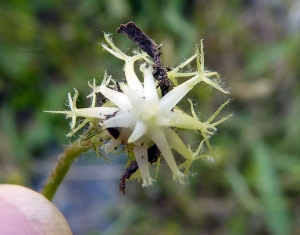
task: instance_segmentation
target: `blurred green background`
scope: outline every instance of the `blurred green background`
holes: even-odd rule
[[[132,20],[158,44],[163,43],[163,64],[174,67],[193,53],[195,44],[204,38],[205,63],[208,69],[221,73],[226,87],[231,89],[231,95],[226,97],[219,92],[200,85],[188,96],[196,101],[202,120],[208,117],[228,98],[235,99],[220,116],[233,112],[236,116],[219,126],[217,135],[211,139],[218,157],[214,162],[196,161],[191,169],[195,175],[190,178],[190,184],[182,186],[172,180],[167,166],[162,167],[159,177],[153,187],[144,189],[135,181],[128,182],[126,194],[122,196],[118,190],[118,180],[124,169],[126,156],[111,156],[113,164],[98,159],[94,152],[87,153],[79,159],[57,193],[54,202],[67,218],[74,234],[103,234],[107,235],[124,234],[272,234],[276,235],[300,234],[300,19],[300,2],[296,0],[188,0],[160,1],[116,0],[60,1],[56,0],[32,1],[9,0],[0,2],[0,183],[16,183],[40,190],[58,155],[72,139],[65,137],[69,130],[69,122],[61,115],[51,115],[43,110],[64,110],[67,94],[75,88],[81,93],[78,107],[87,107],[90,101],[84,97],[91,92],[86,83],[95,77],[100,83],[105,70],[115,78],[123,79],[122,62],[112,56],[99,45],[103,40],[103,32],[112,32],[115,44],[128,53],[136,47],[129,39],[114,32],[122,24]],[[184,109],[188,104],[181,104]]]

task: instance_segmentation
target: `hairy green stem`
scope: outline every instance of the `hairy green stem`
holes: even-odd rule
[[[51,201],[56,191],[69,170],[71,166],[74,161],[81,153],[85,152],[92,146],[90,141],[89,140],[85,141],[80,141],[80,139],[74,142],[67,147],[64,152],[60,155],[57,163],[47,179],[45,184],[41,192],[47,199]]]

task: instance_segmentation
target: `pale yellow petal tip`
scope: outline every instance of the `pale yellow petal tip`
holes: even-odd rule
[[[215,158],[211,156],[207,155],[204,155],[202,158],[202,159],[207,161],[214,162],[215,160]]]
[[[142,182],[142,187],[147,187],[152,185],[152,184],[155,180],[154,179],[150,177],[151,178],[143,179]]]
[[[181,171],[177,170],[174,174],[173,172],[173,179],[177,181],[181,184],[183,184],[187,183],[187,176],[183,173]]]

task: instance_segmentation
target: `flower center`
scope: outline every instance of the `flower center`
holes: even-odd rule
[[[139,116],[139,118],[143,121],[147,122],[151,121],[152,118],[152,121],[155,117],[157,112],[157,106],[151,106],[147,107],[147,110],[141,112]]]

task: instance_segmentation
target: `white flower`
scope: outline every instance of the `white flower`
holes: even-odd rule
[[[145,53],[129,56],[120,51],[113,43],[108,35],[104,34],[105,39],[110,46],[103,44],[102,47],[118,58],[125,61],[124,69],[125,73],[126,81],[118,83],[120,91],[110,88],[110,83],[117,84],[112,78],[105,75],[101,85],[99,86],[89,84],[93,91],[88,97],[93,97],[92,106],[89,108],[77,109],[76,104],[78,93],[75,89],[75,94],[73,99],[69,96],[69,101],[70,111],[54,111],[54,113],[62,113],[67,115],[67,117],[72,118],[71,127],[71,134],[73,134],[86,123],[96,119],[99,123],[102,129],[102,135],[105,135],[108,142],[104,143],[103,148],[107,154],[112,151],[121,144],[132,146],[132,150],[139,167],[143,182],[143,186],[151,185],[153,180],[150,176],[147,149],[155,143],[173,173],[173,178],[183,183],[185,179],[184,174],[180,171],[174,158],[171,149],[175,150],[187,160],[179,167],[185,167],[185,174],[193,160],[201,157],[200,153],[204,142],[205,141],[210,151],[212,151],[208,138],[215,133],[217,125],[231,117],[231,114],[217,122],[212,123],[213,119],[217,116],[220,111],[228,102],[221,106],[219,110],[209,119],[205,122],[199,121],[191,105],[192,116],[179,111],[175,107],[196,84],[203,82],[213,87],[226,94],[229,92],[220,86],[219,73],[204,70],[204,58],[202,41],[197,50],[196,54],[176,68],[168,72],[168,77],[174,82],[175,87],[163,97],[160,97],[155,79],[152,74],[152,63]],[[193,153],[182,141],[176,132],[176,128],[185,129],[191,131],[200,131],[204,139],[201,142],[197,150]],[[196,58],[197,67],[197,71],[186,73],[177,72]],[[111,102],[100,107],[95,107],[95,93],[100,93]],[[134,63],[138,60],[144,61],[140,66],[140,70],[143,74],[143,84],[134,72]],[[107,128],[116,128],[119,132],[118,138],[113,138],[106,132]],[[76,120],[79,116],[87,119],[79,127],[75,128]],[[176,79],[180,77],[192,77],[179,85]],[[210,80],[211,76],[217,76],[217,81]]]

